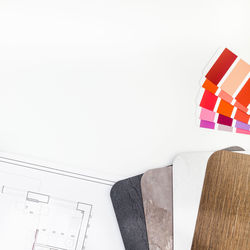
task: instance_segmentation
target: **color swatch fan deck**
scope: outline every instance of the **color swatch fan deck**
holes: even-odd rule
[[[232,52],[226,48],[218,53],[211,62],[207,71],[202,81],[202,96],[199,104],[200,108],[199,111],[200,127],[205,128],[213,129],[246,134],[250,134],[250,65]]]

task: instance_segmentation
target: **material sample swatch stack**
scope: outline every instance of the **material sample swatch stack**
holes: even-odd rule
[[[249,216],[250,197],[248,188],[250,169],[250,155],[245,152],[238,152],[243,150],[237,146],[216,152],[193,152],[181,153],[175,157],[171,166],[149,170],[146,173],[119,181],[112,187],[111,198],[124,245],[126,250],[207,250],[211,249],[218,250],[222,249],[233,250],[239,249],[244,250],[249,250]]]

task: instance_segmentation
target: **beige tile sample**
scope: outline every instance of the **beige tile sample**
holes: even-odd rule
[[[167,166],[169,167],[160,168],[147,171],[143,176],[141,180],[141,186],[143,201],[147,230],[149,246],[150,250],[173,250],[173,215],[172,184],[172,166]]]

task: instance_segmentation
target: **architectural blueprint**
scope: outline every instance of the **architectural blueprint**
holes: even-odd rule
[[[114,183],[104,178],[94,177],[84,172],[76,173],[54,165],[47,165],[31,162],[8,155],[0,154],[0,249],[9,250],[99,250],[103,249],[114,250],[124,249],[115,217],[109,196],[110,189]]]

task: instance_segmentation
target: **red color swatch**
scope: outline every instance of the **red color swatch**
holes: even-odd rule
[[[210,92],[206,90],[205,91],[202,98],[200,105],[200,106],[209,110],[213,111],[214,108],[217,100],[219,98]]]
[[[226,48],[222,53],[209,71],[205,77],[216,85],[218,85],[218,84],[230,67],[233,63],[237,57],[236,55]]]

